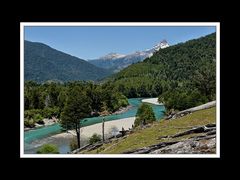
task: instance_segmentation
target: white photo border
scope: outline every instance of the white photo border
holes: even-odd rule
[[[23,158],[220,158],[220,22],[20,22],[20,157]],[[216,154],[24,154],[24,27],[26,26],[214,26],[216,29]]]

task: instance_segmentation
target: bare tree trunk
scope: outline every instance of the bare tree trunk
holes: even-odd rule
[[[103,144],[105,139],[104,138],[104,125],[105,119],[103,117],[102,122],[102,140]]]
[[[80,148],[80,127],[79,129],[77,123],[76,125],[76,130],[77,138],[78,148]]]

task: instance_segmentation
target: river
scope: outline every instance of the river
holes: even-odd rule
[[[50,126],[42,127],[37,129],[24,132],[24,153],[29,154],[35,153],[38,148],[45,142],[46,143],[51,143],[57,145],[59,149],[60,153],[66,153],[70,151],[69,146],[69,139],[59,139],[57,140],[51,139],[51,136],[62,132],[61,127],[59,124],[55,124]],[[121,119],[135,116],[138,108],[141,103],[142,98],[130,98],[132,99],[128,99],[129,103],[132,107],[127,111],[123,113],[114,115],[111,115],[105,116],[105,121],[109,121]],[[160,120],[163,116],[165,111],[165,109],[163,105],[158,105],[150,104],[155,114],[156,119]],[[87,126],[102,122],[102,117],[93,117],[91,118],[85,118],[83,123],[82,126]]]

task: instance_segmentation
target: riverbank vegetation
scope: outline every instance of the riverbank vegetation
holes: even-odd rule
[[[44,145],[37,150],[37,154],[59,154],[59,152],[58,147],[53,144],[46,144]]]
[[[126,107],[128,105],[128,101],[126,97],[120,92],[115,90],[110,84],[102,84],[104,85],[96,84],[92,83],[94,82],[77,81],[65,83],[64,84],[53,82],[47,82],[42,84],[31,81],[26,81],[24,87],[24,120],[26,127],[34,127],[34,123],[38,123],[44,118],[50,118],[54,117],[59,119],[62,112],[66,104],[72,89],[77,88],[81,92],[83,96],[88,98],[91,111],[88,116],[98,116],[103,112],[107,114],[113,113],[122,107]]]

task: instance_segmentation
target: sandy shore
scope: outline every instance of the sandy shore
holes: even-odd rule
[[[143,99],[142,102],[145,102],[157,105],[161,105],[163,104],[158,102],[158,98],[149,98],[147,99]]]
[[[117,120],[109,121],[105,122],[105,134],[109,134],[113,128],[118,130],[119,132],[122,128],[122,127],[126,130],[130,128],[132,128],[133,123],[134,125],[135,117],[128,117],[130,118],[125,118]],[[87,138],[91,137],[94,133],[102,135],[102,123],[98,123],[96,124],[81,128],[81,136],[85,138]],[[61,137],[65,138],[75,136],[75,130],[70,130],[72,131],[68,131],[68,133],[64,133],[58,134],[51,136],[52,137],[60,138]],[[161,105],[162,104],[158,103],[158,98],[149,98],[147,99],[143,99],[142,102],[145,102],[157,105]]]
[[[130,118],[125,118],[117,120],[109,121],[105,122],[104,130],[105,128],[105,134],[109,134],[113,128],[118,130],[118,131],[122,130],[122,127],[126,130],[130,128],[132,128],[133,123],[134,125],[135,117],[128,117]],[[82,137],[87,138],[91,137],[94,133],[102,135],[102,123],[98,123],[93,125],[92,125],[81,128],[81,130],[80,132]],[[75,131],[73,130],[69,131],[67,132],[69,133],[65,133],[57,134],[50,137],[54,138],[58,138],[62,137],[64,138],[71,137],[75,135]]]

